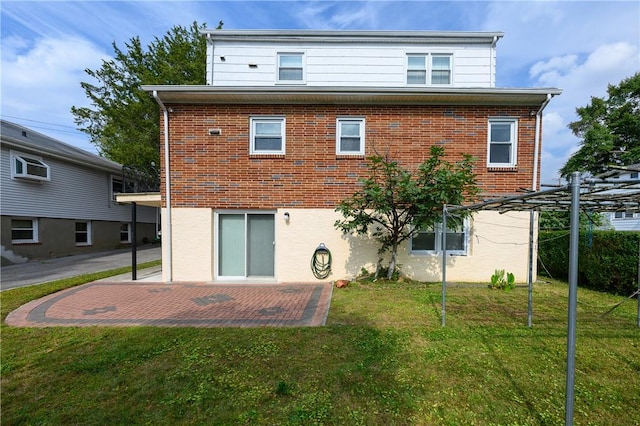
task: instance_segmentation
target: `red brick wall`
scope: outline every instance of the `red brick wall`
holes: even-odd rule
[[[356,106],[308,105],[171,105],[170,120],[170,146],[172,201],[173,207],[262,208],[293,207],[332,208],[355,189],[359,178],[367,173],[365,157],[336,157],[336,117],[341,116],[365,117],[366,123],[366,156],[387,152],[405,166],[415,166],[428,157],[431,144],[444,145],[449,162],[459,160],[462,152],[476,156],[476,172],[483,192],[495,194],[513,193],[520,188],[531,188],[535,125],[535,117],[530,116],[528,107],[434,106]],[[488,117],[505,116],[518,118],[518,166],[512,169],[486,169]],[[286,154],[281,156],[249,156],[249,118],[253,115],[282,115],[286,117]],[[209,136],[209,128],[222,129],[221,136]]]

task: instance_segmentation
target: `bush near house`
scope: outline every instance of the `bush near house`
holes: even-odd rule
[[[640,233],[607,231],[580,232],[579,243],[579,254],[578,285],[585,288],[628,296],[634,293],[638,288],[638,276],[640,245]],[[542,274],[548,273],[553,278],[567,280],[569,268],[569,231],[541,231],[539,234],[538,271]]]

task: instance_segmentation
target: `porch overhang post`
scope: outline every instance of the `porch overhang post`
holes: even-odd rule
[[[131,202],[131,212],[132,234],[132,242],[131,246],[132,252],[132,279],[133,281],[137,280],[137,206],[136,202]]]

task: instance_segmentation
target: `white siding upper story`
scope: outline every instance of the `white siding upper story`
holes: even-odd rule
[[[490,88],[495,87],[496,51],[495,46],[502,33],[490,33],[378,32],[374,33],[351,31],[302,32],[204,30],[207,40],[207,84],[214,86],[276,86],[280,85],[386,87],[460,87]],[[293,65],[296,78],[279,79],[281,68]],[[281,62],[282,54],[295,56],[294,62]],[[410,78],[411,73],[418,78]]]

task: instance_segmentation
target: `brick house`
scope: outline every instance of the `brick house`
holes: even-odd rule
[[[322,243],[332,252],[332,272],[326,280],[355,277],[364,268],[374,268],[378,246],[372,239],[342,234],[334,228],[337,204],[356,189],[360,178],[366,175],[367,155],[387,152],[405,166],[414,167],[427,158],[431,144],[445,145],[448,161],[457,161],[464,152],[476,157],[476,172],[484,194],[512,194],[521,189],[538,189],[542,111],[552,97],[562,92],[554,88],[495,88],[496,43],[504,34],[496,32],[233,31],[203,30],[208,43],[206,86],[143,86],[156,99],[162,110],[163,279],[184,281],[263,280],[270,282],[316,282],[309,263],[316,248]],[[528,265],[529,213],[478,212],[461,231],[448,233],[448,277],[453,280],[486,281],[496,268],[506,268],[524,281]],[[401,248],[399,262],[402,272],[420,280],[440,280],[442,228],[424,230]]]

